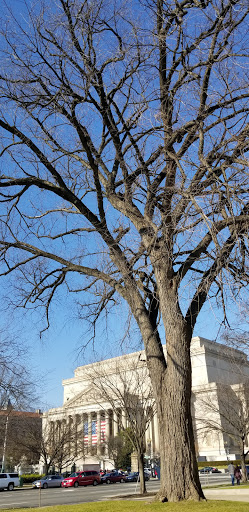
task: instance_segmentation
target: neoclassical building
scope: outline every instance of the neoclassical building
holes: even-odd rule
[[[89,464],[99,464],[104,468],[111,468],[113,463],[111,452],[111,440],[123,429],[129,426],[131,418],[129,408],[124,406],[124,396],[129,398],[142,418],[150,411],[144,431],[144,444],[147,457],[151,459],[159,456],[159,446],[157,417],[156,412],[152,414],[153,404],[145,360],[144,350],[76,368],[73,378],[63,380],[64,398],[62,407],[51,409],[43,415],[43,430],[50,431],[53,439],[61,435],[62,430],[67,427],[74,436],[67,443],[67,450],[71,452],[70,467],[72,460],[78,470]],[[193,417],[196,436],[196,447],[197,455],[200,460],[223,460],[228,457],[235,458],[238,453],[238,447],[222,429],[223,416],[219,414],[219,405],[221,393],[225,389],[232,393],[240,392],[249,377],[249,363],[245,354],[240,351],[200,337],[193,337],[191,348],[193,404]],[[209,413],[222,428],[209,432],[206,422],[208,402]],[[132,402],[130,397],[136,397],[136,401]],[[140,414],[143,406],[144,413]]]

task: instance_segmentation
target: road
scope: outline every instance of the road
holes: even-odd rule
[[[50,506],[64,504],[72,504],[108,500],[115,496],[119,496],[138,493],[140,487],[135,483],[125,483],[121,484],[117,484],[93,486],[73,488],[54,488],[42,490],[26,488],[15,489],[13,492],[3,491],[0,494],[0,509],[21,508],[26,508],[43,506]],[[216,485],[220,483],[230,483],[230,477],[223,474],[213,474],[209,475],[201,476],[201,482],[204,488],[207,485]],[[157,492],[160,482],[157,480],[150,480],[147,484],[147,488],[148,492]]]

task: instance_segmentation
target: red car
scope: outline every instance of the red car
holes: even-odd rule
[[[112,472],[104,474],[101,478],[101,482],[107,484],[119,482],[122,483],[126,481],[126,476],[121,473],[112,471],[114,472]]]
[[[98,472],[96,471],[82,471],[80,472],[72,473],[71,475],[63,480],[61,486],[64,487],[76,487],[81,486],[94,485],[94,486],[100,483],[101,483],[101,478]]]

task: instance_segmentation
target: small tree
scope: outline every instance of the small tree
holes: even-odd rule
[[[232,385],[217,384],[212,391],[201,392],[196,395],[196,424],[197,430],[201,431],[203,435],[212,432],[222,433],[228,446],[232,440],[233,446],[238,447],[240,451],[242,475],[242,480],[247,482],[246,457],[249,452],[249,382]]]
[[[0,454],[3,454],[2,469],[4,471],[5,461],[11,461],[12,471],[15,465],[18,465],[23,456],[25,458],[28,464],[33,465],[39,463],[39,454],[33,450],[33,446],[29,446],[29,432],[34,431],[36,436],[37,444],[40,444],[42,425],[42,421],[41,414],[32,412],[21,411],[17,411],[11,407],[7,407],[6,409],[0,411]]]
[[[12,337],[2,329],[0,332],[0,410],[7,407],[10,404],[9,410],[10,414],[12,409],[19,410],[28,409],[35,399],[35,387],[31,373],[27,365],[27,347],[16,338]]]
[[[38,437],[36,429],[30,429],[27,437],[23,441],[23,445],[33,451],[39,458],[40,462],[44,464],[46,475],[55,466],[59,472],[71,465],[75,462],[76,456],[75,448],[76,436],[76,431],[74,426],[63,421],[60,424],[60,428],[55,429],[53,424],[49,423],[42,427],[42,435]],[[79,455],[79,447],[77,447],[78,453]]]
[[[114,462],[116,468],[125,468],[130,467],[131,463],[131,454],[134,448],[134,446],[130,439],[132,439],[126,429],[119,432],[117,436],[111,436],[107,442],[107,446],[108,452],[110,457],[113,458]]]
[[[19,445],[18,440],[23,438],[23,434],[22,430],[25,422],[25,413],[18,415],[18,411],[24,411],[30,408],[36,398],[36,389],[31,372],[27,366],[27,347],[16,337],[10,336],[6,330],[2,329],[0,331],[0,430],[0,451],[2,458],[2,471],[4,469],[7,458],[10,457],[12,461],[12,465],[18,463],[22,455],[27,455],[29,460],[33,459],[30,451],[23,453],[23,448]]]
[[[145,433],[156,412],[156,407],[151,384],[147,369],[139,354],[136,359],[130,360],[125,358],[116,362],[109,367],[107,363],[100,363],[99,370],[95,364],[94,373],[87,375],[92,382],[92,393],[95,400],[104,408],[103,402],[108,410],[110,406],[116,414],[117,421],[121,431],[123,430],[132,444],[137,455],[138,463],[138,469],[140,477],[140,493],[142,494],[146,492],[144,472]],[[128,429],[122,423],[122,412],[124,413],[128,424]]]

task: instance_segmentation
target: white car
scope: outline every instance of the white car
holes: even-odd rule
[[[11,491],[14,490],[14,487],[18,487],[20,484],[18,473],[0,473],[0,490],[3,489],[7,489]]]

